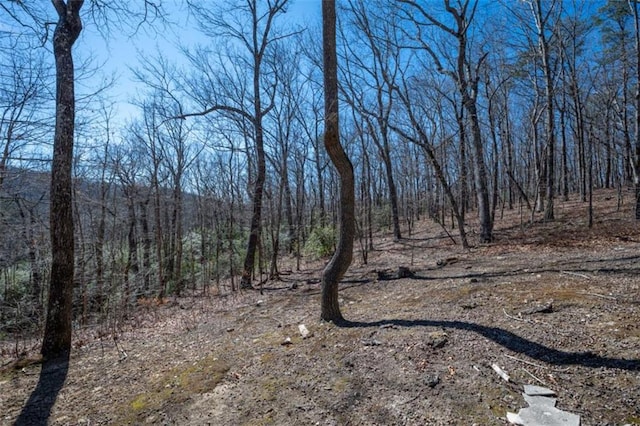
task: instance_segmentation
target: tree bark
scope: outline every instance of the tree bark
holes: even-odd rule
[[[247,289],[252,288],[252,276],[254,268],[256,254],[256,250],[258,246],[261,227],[263,189],[266,175],[266,166],[263,142],[262,120],[258,124],[258,118],[256,117],[255,131],[256,137],[255,137],[257,156],[257,174],[254,186],[253,201],[253,207],[249,237],[242,275],[240,285],[241,289]],[[257,107],[256,112],[260,114],[259,96],[256,96]]]
[[[545,194],[546,206],[544,212],[544,220],[554,220],[555,176],[555,121],[553,80],[551,66],[550,62],[549,41],[545,35],[546,25],[551,12],[543,13],[541,0],[536,0],[531,6],[535,21],[538,33],[538,41],[542,62],[543,72],[545,80],[545,95],[547,119],[547,145],[545,161]],[[556,5],[554,1],[550,6],[551,10]]]
[[[151,287],[151,262],[152,240],[149,223],[148,213],[150,200],[150,194],[148,194],[145,200],[141,201],[139,205],[140,209],[140,222],[142,235],[143,253],[143,259],[142,263],[143,267],[143,293],[146,297],[148,295]]]
[[[324,141],[326,150],[340,177],[340,213],[339,236],[337,248],[333,256],[325,268],[322,279],[321,320],[338,322],[343,320],[338,301],[338,283],[348,269],[352,261],[355,230],[355,191],[353,167],[340,142],[339,129],[338,87],[336,41],[336,19],[335,0],[322,0],[323,37],[323,47],[325,115],[325,136]]]
[[[52,0],[59,19],[56,25],[53,38],[53,47],[56,66],[56,117],[51,182],[50,230],[52,249],[52,258],[47,316],[41,353],[45,360],[68,356],[71,348],[72,324],[72,305],[74,273],[74,231],[72,197],[72,171],[75,117],[74,68],[72,47],[83,29],[79,13],[83,4],[83,0]]]
[[[640,25],[638,7],[638,1],[630,1],[629,3],[631,7],[634,21],[634,32],[636,52],[636,68],[637,78],[635,96],[636,105],[635,128],[636,132],[635,137],[635,146],[633,150],[633,155],[632,164],[634,179],[636,204],[635,209],[635,219],[640,221],[640,67],[640,36]]]

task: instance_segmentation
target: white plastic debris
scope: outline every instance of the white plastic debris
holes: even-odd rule
[[[305,339],[308,337],[310,337],[310,333],[306,326],[303,324],[299,324],[298,327],[300,333],[303,339]]]
[[[495,372],[504,380],[508,382],[510,381],[510,376],[496,364],[495,363],[491,366]]]

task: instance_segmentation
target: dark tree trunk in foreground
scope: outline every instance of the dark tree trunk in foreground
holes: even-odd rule
[[[640,36],[640,19],[637,1],[633,2],[630,1],[629,4],[631,8],[634,22],[634,33],[636,52],[636,69],[637,77],[635,97],[636,102],[635,133],[635,141],[634,154],[632,159],[633,173],[634,177],[635,195],[636,206],[635,207],[635,219],[640,221],[640,67]]]
[[[51,182],[50,230],[52,249],[52,258],[48,307],[44,336],[41,352],[45,360],[69,355],[71,346],[72,324],[72,306],[74,267],[74,233],[72,209],[72,169],[75,111],[74,78],[74,69],[72,47],[83,29],[79,13],[83,4],[83,0],[53,0],[59,18],[54,33],[53,44],[56,67],[56,117]]]
[[[355,232],[355,196],[353,167],[343,148],[340,143],[339,134],[338,93],[336,39],[336,21],[335,0],[323,0],[322,5],[323,33],[324,92],[325,100],[325,147],[331,160],[338,172],[340,179],[340,220],[338,245],[336,251],[324,270],[322,280],[321,319],[336,322],[343,320],[338,301],[338,284],[351,264],[353,252],[353,244]]]

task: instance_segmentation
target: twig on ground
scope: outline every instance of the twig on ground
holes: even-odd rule
[[[589,280],[593,278],[587,275],[570,271],[560,271],[561,274],[577,276],[583,278],[584,278]]]
[[[547,384],[543,381],[524,368],[521,369],[535,380],[541,384],[545,386],[547,386]]]
[[[516,317],[511,315],[507,313],[505,308],[503,308],[503,311],[506,317],[507,317],[514,320],[524,322],[529,322],[525,319]]]
[[[539,364],[529,361],[522,359],[506,354],[504,354],[504,356],[510,359],[529,365],[534,367],[543,369],[547,369],[558,372],[565,372],[569,370],[569,368],[561,369],[557,369],[540,364]]]
[[[611,300],[618,300],[617,298],[613,296],[605,295],[597,293],[587,292],[578,292],[578,294],[587,295],[606,299]]]
[[[404,405],[412,402],[418,399],[419,397],[419,395],[409,399],[406,401],[398,403],[398,405]]]

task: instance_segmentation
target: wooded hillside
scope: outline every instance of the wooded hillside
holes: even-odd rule
[[[640,424],[639,379],[640,233],[626,201],[617,212],[614,189],[595,192],[594,227],[588,228],[585,204],[576,196],[568,202],[557,200],[555,221],[527,224],[516,211],[507,211],[495,228],[494,243],[465,250],[454,244],[438,224],[428,219],[416,223],[412,235],[395,242],[391,230],[375,234],[367,265],[357,256],[341,285],[339,302],[348,321],[340,326],[319,321],[320,277],[325,260],[303,260],[300,271],[295,271],[296,258],[282,257],[280,280],[269,280],[262,291],[233,291],[223,285],[223,294],[187,294],[165,300],[143,299],[124,322],[76,328],[71,361],[48,371],[33,363],[41,340],[4,341],[0,346],[0,424],[12,425],[16,418],[38,419],[32,415],[45,412],[50,424],[177,424],[181,425],[276,424],[365,424],[448,425],[453,424],[506,425],[505,415],[527,406],[521,392],[526,384],[545,386],[557,393],[557,408],[580,416],[582,426]],[[494,364],[511,377],[507,383],[492,369]],[[398,278],[399,265],[412,272],[410,277]],[[63,388],[59,380],[61,372],[67,375]],[[300,325],[310,332],[303,337]],[[59,390],[57,401],[50,397]]]
[[[365,265],[378,247],[373,236],[390,231],[399,243],[415,234],[417,224],[433,221],[455,247],[468,248],[494,242],[503,217],[517,215],[522,228],[554,222],[559,203],[577,199],[588,229],[598,219],[591,210],[593,190],[608,189],[612,209],[640,201],[638,177],[640,149],[640,32],[637,2],[536,0],[515,2],[451,1],[345,1],[339,2],[337,44],[342,141],[354,166],[356,195],[356,239],[354,259]],[[139,302],[183,295],[229,294],[244,284],[259,288],[334,252],[338,222],[338,180],[323,147],[324,128],[319,27],[286,17],[293,0],[244,0],[231,2],[186,2],[181,9],[149,2],[130,15],[157,32],[171,25],[171,13],[190,13],[200,42],[185,46],[180,57],[164,57],[161,52],[144,52],[133,66],[138,82],[137,115],[121,118],[109,102],[109,87],[88,89],[85,78],[94,71],[87,62],[75,61],[76,80],[81,92],[76,104],[71,191],[74,230],[73,319],[78,326],[94,323],[117,325],[128,319]],[[46,22],[56,22],[55,8],[31,8],[14,1],[0,7],[0,75],[0,333],[6,338],[41,332],[52,269],[51,237],[49,175],[54,135],[54,79]],[[124,11],[90,2],[78,12],[85,28],[105,28]],[[80,37],[72,50],[81,57],[89,48]],[[640,219],[640,208],[626,210]]]

